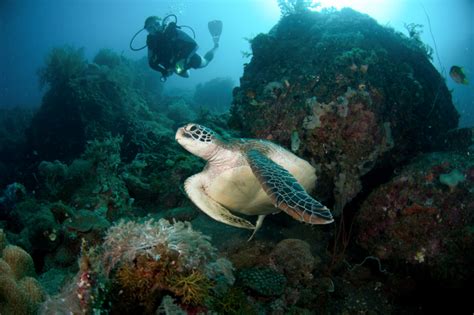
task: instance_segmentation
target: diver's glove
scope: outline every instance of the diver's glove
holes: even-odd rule
[[[171,71],[167,69],[161,69],[160,71],[162,75],[162,77],[160,79],[161,82],[166,82],[168,77],[172,74],[172,71]]]

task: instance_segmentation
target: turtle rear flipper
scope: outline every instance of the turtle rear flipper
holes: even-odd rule
[[[227,209],[210,197],[205,191],[205,175],[199,173],[188,178],[185,182],[185,190],[188,196],[193,202],[195,205],[212,218],[220,222],[236,227],[250,229],[256,229],[255,225],[244,219],[234,215]]]
[[[247,154],[247,160],[254,174],[259,181],[267,195],[270,197],[274,206],[282,210],[297,220],[312,224],[327,224],[334,221],[331,213],[328,208],[310,196],[291,174],[285,169],[267,157],[263,154],[256,150],[250,150]]]

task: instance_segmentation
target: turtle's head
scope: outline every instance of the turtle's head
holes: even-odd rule
[[[212,130],[204,126],[194,123],[190,123],[178,129],[175,136],[176,141],[185,149],[191,153],[204,159],[207,160],[211,159],[217,152],[220,145],[218,135]]]

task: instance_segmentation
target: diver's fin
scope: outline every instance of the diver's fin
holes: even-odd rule
[[[208,28],[211,35],[213,39],[215,45],[218,45],[221,33],[222,33],[223,24],[221,20],[214,20],[209,22],[208,23]]]

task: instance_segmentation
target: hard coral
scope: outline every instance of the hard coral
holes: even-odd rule
[[[266,297],[274,296],[278,296],[283,294],[286,287],[287,281],[286,277],[280,273],[267,267],[259,267],[255,268],[250,268],[239,270],[238,276],[238,280],[241,285],[246,288],[251,290],[254,294]]]
[[[35,274],[34,268],[34,264],[32,259],[30,255],[20,247],[12,245],[8,245],[4,250],[3,248],[2,256],[3,260],[11,267],[13,274],[16,280],[19,280],[27,276],[31,276]]]
[[[0,260],[0,314],[35,314],[40,303],[44,300],[45,296],[44,292],[37,280],[32,277],[35,273],[32,257],[22,249],[16,246],[8,245],[3,251]]]

